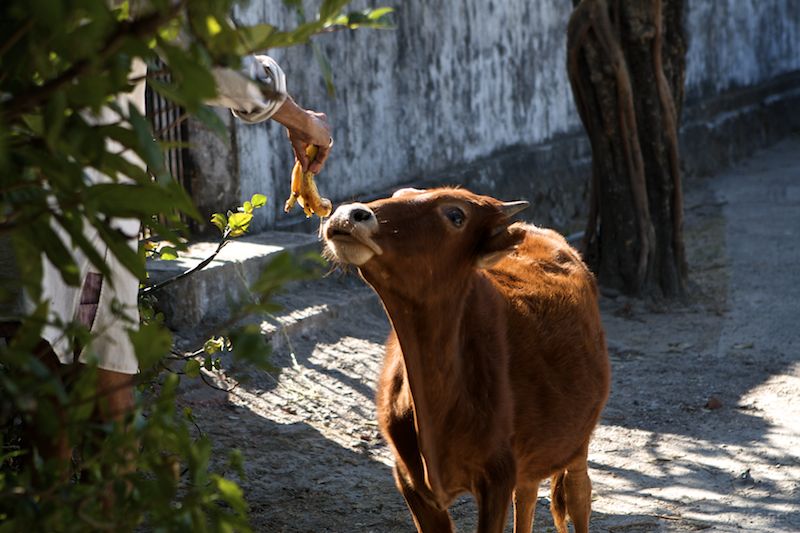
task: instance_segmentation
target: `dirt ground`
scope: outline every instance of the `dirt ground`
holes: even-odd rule
[[[714,178],[690,180],[686,197],[686,241],[692,281],[690,302],[663,307],[605,292],[601,304],[613,369],[612,393],[590,450],[590,472],[594,487],[591,531],[625,532],[720,531],[800,532],[800,267],[800,138],[793,138],[758,154],[736,168]],[[324,311],[276,340],[273,361],[280,372],[232,371],[228,383],[246,373],[248,378],[230,394],[190,391],[184,398],[220,451],[237,447],[245,454],[247,477],[241,481],[249,500],[254,530],[268,532],[413,532],[411,518],[392,481],[390,454],[376,427],[373,399],[388,323],[375,297],[357,279],[331,277],[299,288],[286,302],[296,314]],[[472,499],[464,496],[450,508],[459,531],[474,531],[477,515]],[[534,531],[554,531],[549,511],[549,488],[542,486]]]

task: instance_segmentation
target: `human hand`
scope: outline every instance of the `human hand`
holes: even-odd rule
[[[296,104],[290,97],[285,102],[272,118],[285,126],[296,158],[300,163],[303,171],[310,171],[315,174],[320,172],[328,156],[333,145],[330,127],[325,114],[303,109]],[[316,157],[310,162],[305,150],[310,144],[319,147]]]
[[[311,111],[306,111],[308,119],[306,128],[287,128],[287,132],[296,157],[300,162],[304,171],[310,171],[315,174],[320,172],[333,146],[333,140],[327,118],[325,114]],[[318,146],[317,156],[310,162],[305,149],[310,145]]]

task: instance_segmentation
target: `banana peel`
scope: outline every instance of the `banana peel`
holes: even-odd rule
[[[320,196],[318,189],[314,180],[314,175],[311,171],[303,172],[299,159],[295,164],[292,173],[290,195],[285,204],[284,208],[285,212],[289,212],[297,202],[303,209],[305,214],[309,218],[315,214],[321,218],[329,216],[332,210],[332,204],[330,200]],[[318,150],[317,146],[313,145],[309,145],[305,150],[310,162],[316,157]]]

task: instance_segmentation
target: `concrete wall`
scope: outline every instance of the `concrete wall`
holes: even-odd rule
[[[318,182],[323,193],[337,201],[433,176],[487,190],[496,190],[498,181],[517,180],[522,184],[512,192],[557,206],[565,195],[582,196],[582,180],[571,170],[569,183],[557,177],[559,166],[585,166],[589,154],[574,107],[565,70],[565,31],[571,7],[570,0],[466,0],[446,2],[403,1],[396,6],[397,30],[340,32],[315,38],[332,63],[337,96],[329,97],[309,46],[272,52],[289,77],[289,90],[302,106],[327,112],[334,127],[335,149]],[[687,73],[687,101],[702,101],[727,90],[754,85],[800,68],[800,3],[796,0],[688,0],[687,27],[690,37]],[[282,127],[270,122],[259,125],[234,124],[239,190],[244,199],[256,192],[266,193],[271,201],[255,227],[280,226],[291,220],[280,211],[288,190],[292,156]],[[293,27],[296,19],[276,1],[254,0],[235,14],[244,23],[268,22],[281,27]]]
[[[687,58],[686,89],[688,101],[714,95],[730,89],[751,86],[789,72],[800,69],[800,2],[796,0],[688,0],[687,30],[690,42]]]

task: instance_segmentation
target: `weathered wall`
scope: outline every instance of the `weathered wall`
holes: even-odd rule
[[[800,3],[796,0],[688,0],[689,12],[687,19],[687,29],[690,39],[687,61],[686,84],[688,101],[710,96],[730,89],[751,86],[785,73],[800,69]]]
[[[579,196],[583,193],[573,171],[571,183],[553,177],[554,166],[540,167],[540,163],[560,162],[567,168],[585,161],[589,153],[577,134],[580,130],[564,66],[565,30],[571,7],[570,0],[467,0],[456,2],[405,1],[396,6],[397,30],[342,32],[316,37],[333,65],[337,96],[327,96],[320,72],[309,46],[272,52],[288,74],[290,91],[303,106],[327,112],[334,127],[335,149],[318,183],[327,196],[340,200],[432,176],[447,176],[489,190],[500,180],[520,180],[519,194],[547,197],[556,206],[561,194]],[[690,0],[686,26],[690,36],[687,73],[688,101],[709,98],[729,89],[757,84],[781,74],[800,69],[800,3],[795,0]],[[255,225],[282,225],[287,219],[280,210],[288,189],[292,156],[282,128],[276,124],[249,125],[237,123],[235,129],[240,193],[244,199],[256,191],[268,194],[271,204]],[[268,22],[290,28],[296,21],[277,1],[256,0],[235,14],[242,23]],[[503,165],[490,162],[495,153]]]

